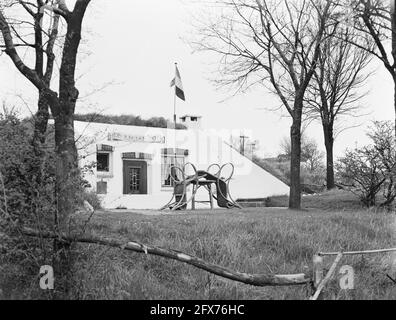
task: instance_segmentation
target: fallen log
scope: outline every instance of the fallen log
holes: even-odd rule
[[[29,228],[22,228],[22,233],[27,236],[44,238],[49,239],[59,239],[60,241],[96,244],[141,253],[159,256],[188,264],[221,277],[254,286],[262,287],[269,286],[284,286],[303,285],[311,282],[311,279],[304,274],[283,275],[261,274],[251,274],[234,271],[205,261],[199,258],[175,250],[142,244],[136,241],[132,241],[126,242],[116,239],[98,236],[90,235],[69,236],[64,234],[57,234],[53,232],[46,231],[42,232]]]

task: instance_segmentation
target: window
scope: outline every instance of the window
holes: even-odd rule
[[[141,169],[139,168],[135,168],[131,167],[133,168],[129,168],[129,183],[128,187],[131,192],[132,193],[136,193],[140,190],[141,174]]]
[[[98,181],[97,184],[97,194],[107,194],[107,182],[103,181]]]
[[[172,166],[176,166],[182,169],[185,163],[185,156],[183,156],[172,154],[162,154],[161,165],[161,181],[162,187],[171,187],[175,184],[174,183],[173,179],[171,177],[171,173],[175,179],[180,181],[182,180],[181,171],[177,170],[171,170]]]
[[[109,153],[99,153],[98,151],[97,156],[97,171],[100,172],[108,172],[110,171],[109,167],[110,163],[110,157]]]

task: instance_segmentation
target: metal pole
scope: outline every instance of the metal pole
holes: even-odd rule
[[[176,156],[177,148],[176,143],[177,139],[176,134],[176,126],[177,122],[176,109],[176,98],[177,100],[176,93],[176,82],[175,80],[174,100],[174,166],[178,165],[177,164],[176,159],[177,161],[177,154]],[[176,80],[176,73],[177,63],[175,63],[175,78]],[[176,175],[176,171],[175,174],[175,179],[177,178]],[[171,173],[172,175],[172,172]]]
[[[245,134],[241,134],[240,139],[242,140],[241,145],[241,149],[240,151],[242,155],[245,155],[245,140],[249,138],[250,137],[243,135]]]
[[[176,81],[174,87],[175,87],[174,96],[174,126],[176,130],[177,117],[176,116],[176,97],[177,99],[176,94]],[[176,75],[177,61],[175,64],[175,78],[176,80]]]
[[[175,86],[174,99],[174,127],[176,130],[176,124],[177,120],[176,113],[176,88]]]

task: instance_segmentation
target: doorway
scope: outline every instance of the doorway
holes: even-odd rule
[[[123,160],[123,194],[147,194],[147,163],[144,161],[127,160]]]

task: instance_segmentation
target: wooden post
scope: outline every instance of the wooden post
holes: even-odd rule
[[[309,299],[312,300],[316,300],[319,298],[322,291],[327,283],[329,282],[333,275],[335,271],[338,264],[343,256],[343,254],[341,253],[339,253],[336,258],[325,277],[320,283],[317,288],[315,294]]]
[[[316,291],[323,278],[323,257],[322,257],[318,255],[314,255],[313,260],[313,282],[314,290]]]

